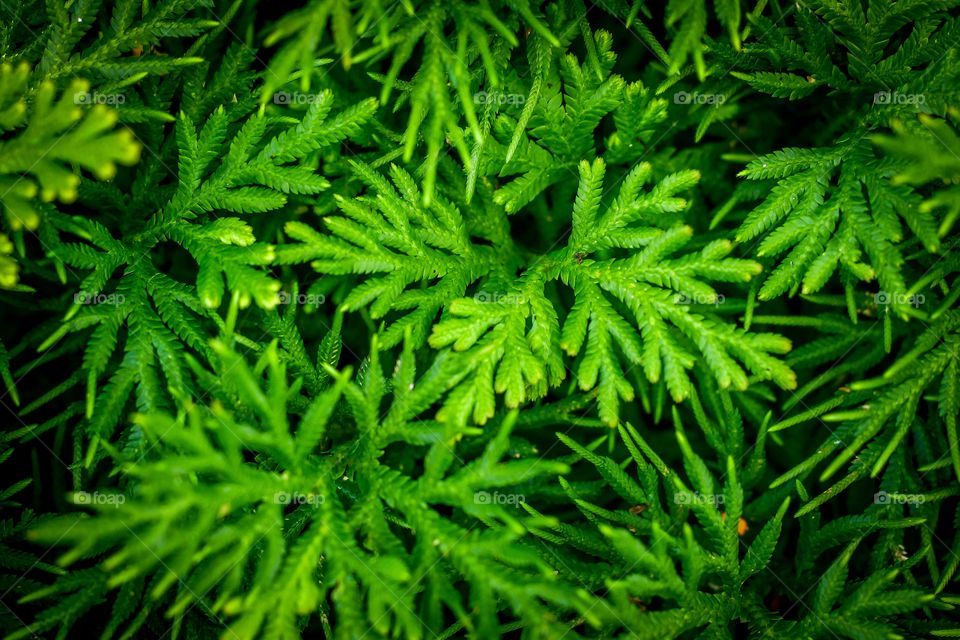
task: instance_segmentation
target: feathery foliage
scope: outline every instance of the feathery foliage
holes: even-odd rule
[[[30,0],[0,7],[0,408],[6,415],[0,446],[0,624],[5,638],[373,639],[524,638],[874,639],[956,637],[960,551],[960,263],[956,225],[960,210],[960,3],[899,0],[783,3],[482,0],[308,0],[290,5],[232,0]]]

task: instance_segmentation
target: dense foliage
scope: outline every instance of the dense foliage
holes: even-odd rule
[[[5,416],[0,444],[0,626],[6,638],[334,639],[527,638],[873,639],[959,637],[957,579],[960,556],[960,232],[960,0],[669,1],[616,0],[302,0],[291,4],[236,0],[0,0],[0,411]]]

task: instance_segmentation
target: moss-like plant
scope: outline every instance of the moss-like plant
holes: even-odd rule
[[[960,263],[955,225],[960,212],[960,3],[898,0],[768,2],[517,0],[309,0],[292,5],[238,0],[0,1],[0,409],[6,417],[0,440],[0,626],[6,638],[369,639],[525,638],[880,639],[959,637],[954,589],[960,558]]]

